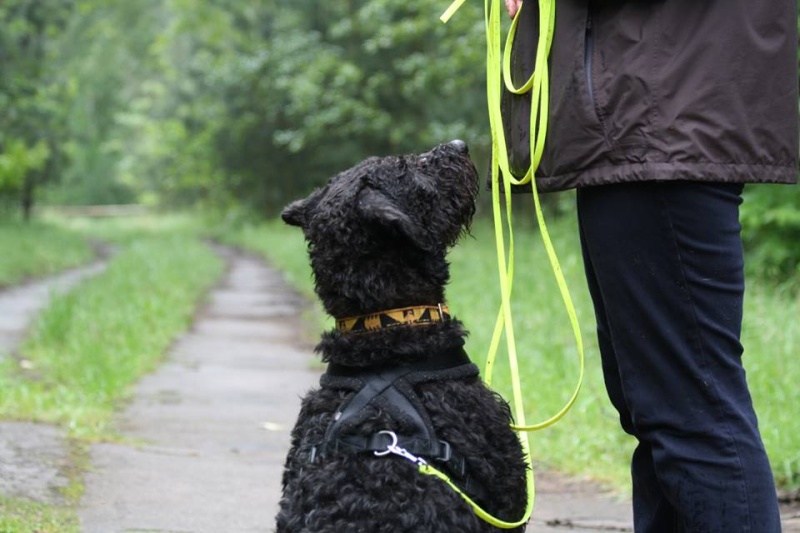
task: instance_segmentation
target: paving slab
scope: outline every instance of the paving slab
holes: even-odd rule
[[[571,478],[551,470],[538,471],[535,467],[536,497],[534,511],[527,530],[531,532],[545,532],[550,533],[570,531],[589,533],[610,532],[632,532],[632,513],[630,502],[622,499],[611,491],[588,479]]]
[[[65,473],[70,466],[69,447],[60,428],[48,425],[18,422],[2,422],[0,426],[0,495],[45,503],[56,504],[64,503],[60,490],[69,484],[69,480]]]

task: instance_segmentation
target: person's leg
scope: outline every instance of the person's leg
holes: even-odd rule
[[[582,189],[578,194],[578,209],[588,276],[598,314],[598,330],[609,394],[620,413],[623,427],[640,441],[632,462],[636,532],[646,533],[674,531],[771,533],[781,531],[773,479],[757,426],[741,360],[740,335],[744,281],[738,208],[742,186],[685,182],[620,184]]]
[[[633,498],[633,509],[635,520],[638,525],[637,531],[653,531],[673,532],[678,531],[677,513],[665,497],[657,478],[652,458],[652,450],[647,442],[639,441],[632,458],[631,467]],[[605,386],[612,404],[618,412],[621,426],[628,434],[635,435],[636,433],[624,393],[602,295],[594,271],[583,233],[582,220],[579,228],[581,245],[588,288],[593,302],[596,320],[598,345],[601,357]]]

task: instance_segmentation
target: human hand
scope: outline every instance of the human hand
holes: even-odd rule
[[[505,5],[509,15],[512,19],[514,17],[521,6],[523,0],[505,0]]]

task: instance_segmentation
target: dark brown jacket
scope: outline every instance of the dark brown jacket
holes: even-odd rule
[[[556,190],[617,182],[655,180],[694,180],[736,182],[796,182],[798,171],[797,0],[557,0],[556,25],[551,56],[550,122],[544,157],[537,174],[540,190]]]

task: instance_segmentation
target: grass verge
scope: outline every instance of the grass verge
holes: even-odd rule
[[[71,509],[15,499],[0,497],[0,532],[5,533],[79,533],[79,525],[77,517]]]
[[[625,494],[629,491],[629,459],[635,442],[618,427],[617,416],[605,393],[596,339],[593,310],[584,276],[574,215],[550,220],[550,229],[579,317],[586,353],[586,377],[577,403],[560,423],[531,435],[533,457],[539,464],[577,475],[585,475],[607,482]],[[800,404],[800,390],[795,385],[800,379],[800,364],[792,356],[800,346],[800,331],[795,324],[800,313],[799,293],[789,286],[775,287],[756,279],[748,286],[743,334],[746,367],[765,443],[780,487],[793,490],[800,486],[800,426],[793,406]],[[573,390],[578,373],[576,348],[569,322],[537,231],[515,225],[517,265],[514,282],[513,314],[528,423],[544,420],[559,410]],[[449,307],[471,332],[467,348],[476,363],[482,365],[488,350],[499,306],[498,276],[493,229],[489,220],[476,220],[472,236],[467,238],[450,253],[452,281],[447,291]],[[315,299],[302,232],[276,221],[224,231],[224,241],[265,254],[301,292]],[[500,355],[493,386],[510,399],[508,369]]]
[[[25,279],[49,274],[85,263],[91,260],[94,254],[91,248],[82,236],[70,230],[53,225],[39,222],[26,223],[0,219],[0,283],[0,288],[18,283]]]
[[[107,436],[108,424],[114,409],[140,376],[154,368],[175,336],[189,325],[197,301],[221,273],[221,261],[205,246],[195,239],[173,236],[135,240],[121,250],[104,273],[88,281],[70,293],[55,297],[45,311],[38,317],[19,353],[25,364],[20,366],[15,360],[5,360],[0,367],[0,418],[55,422],[68,427],[72,436],[94,438]]]
[[[783,489],[797,493],[800,489],[800,421],[797,416],[800,399],[800,363],[796,356],[800,347],[800,292],[796,283],[775,286],[757,278],[747,285],[745,300],[745,317],[743,325],[742,341],[745,348],[744,363],[755,407],[759,417],[759,427],[769,455],[778,486]]]

